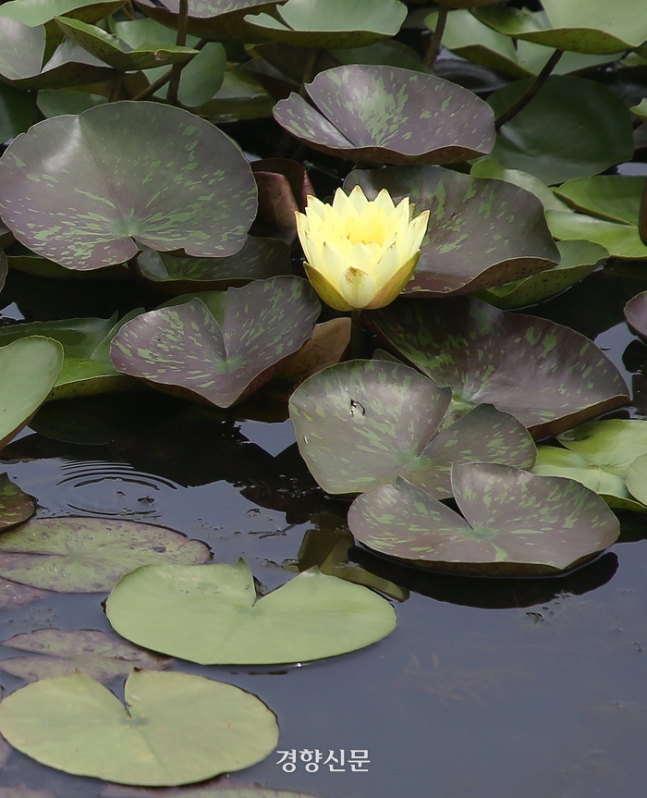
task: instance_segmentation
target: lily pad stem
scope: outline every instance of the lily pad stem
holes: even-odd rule
[[[429,67],[432,67],[439,52],[448,16],[448,8],[440,7],[438,14],[438,18],[435,29],[432,34],[424,59],[424,64]]]
[[[176,45],[184,47],[186,44],[188,28],[188,0],[180,0],[177,32]],[[172,105],[178,105],[178,94],[182,70],[180,64],[174,64],[171,71],[167,96],[167,101]]]
[[[564,52],[563,50],[555,50],[555,51],[536,78],[534,82],[529,85],[525,92],[504,111],[500,115],[495,122],[495,128],[498,132],[501,127],[513,118],[525,108],[538,92],[546,81],[561,58]]]
[[[123,73],[119,72],[116,76],[113,81],[109,98],[109,102],[114,102],[118,100],[120,96],[123,79]]]
[[[350,347],[350,359],[359,359],[361,354],[361,331],[362,327],[361,322],[362,309],[351,311],[351,324]]]
[[[131,99],[135,101],[145,100],[152,96],[156,92],[170,81],[173,70],[176,66],[182,69],[191,62],[194,55],[191,59],[176,65],[138,94]],[[207,39],[201,39],[192,49],[202,50],[207,43]]]

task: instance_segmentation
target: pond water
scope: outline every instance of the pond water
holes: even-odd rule
[[[230,780],[333,798],[392,798],[396,795],[438,798],[590,798],[643,798],[645,773],[644,741],[647,737],[647,517],[624,515],[622,541],[593,563],[562,579],[494,580],[438,575],[390,564],[355,546],[343,526],[346,502],[328,498],[312,483],[296,452],[291,424],[227,420],[215,412],[154,394],[60,402],[45,407],[22,435],[3,451],[3,466],[15,482],[38,500],[38,516],[83,515],[124,518],[167,526],[209,544],[217,561],[231,563],[244,556],[265,591],[283,584],[297,570],[319,563],[324,570],[382,589],[395,606],[399,625],[391,636],[360,652],[300,667],[202,667],[176,660],[174,668],[235,684],[261,697],[278,716],[281,732],[279,750],[369,751],[368,772],[332,772],[323,764],[312,774],[299,762],[295,773],[284,772],[277,753]],[[646,415],[647,348],[635,339],[621,319],[624,301],[645,286],[633,267],[627,274],[603,272],[534,312],[565,322],[596,339],[624,371],[635,392],[638,418]],[[102,608],[106,594],[48,595],[45,599],[0,613],[0,639],[42,628],[110,630]],[[97,795],[106,785],[97,780],[72,777],[39,765],[14,750],[0,775],[0,786],[22,783],[68,798]],[[6,693],[24,684],[17,678],[0,672],[0,682]],[[5,320],[19,315],[15,305],[3,311]],[[16,656],[16,651],[0,646],[0,657]],[[122,681],[110,684],[121,695]]]

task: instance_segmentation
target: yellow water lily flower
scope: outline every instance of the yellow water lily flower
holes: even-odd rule
[[[297,230],[306,258],[304,266],[308,277],[320,297],[332,308],[343,311],[381,308],[394,300],[410,280],[419,257],[421,244],[427,228],[429,210],[412,219],[414,207],[406,197],[396,207],[388,191],[382,188],[375,200],[369,201],[359,186],[355,186],[349,195],[338,189],[330,206],[309,195],[305,214],[296,213]]]

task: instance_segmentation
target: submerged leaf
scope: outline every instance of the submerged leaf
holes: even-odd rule
[[[10,480],[7,472],[0,474],[0,531],[4,530],[29,519],[35,513],[35,505],[31,497],[25,493],[15,484]]]

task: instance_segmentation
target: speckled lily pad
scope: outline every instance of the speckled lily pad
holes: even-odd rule
[[[228,256],[241,249],[256,212],[256,187],[249,166],[237,146],[214,126],[181,109],[148,102],[116,102],[92,108],[77,116],[62,116],[44,120],[11,144],[0,161],[0,213],[18,240],[37,253],[71,269],[94,269],[127,261],[137,254],[140,243],[161,251],[183,250],[188,255],[200,257]],[[61,205],[67,207],[64,219],[60,215]]]
[[[527,431],[516,419],[489,406],[478,407],[437,435],[450,403],[450,392],[403,364],[377,360],[347,362],[324,370],[304,382],[290,398],[290,416],[295,428],[299,449],[315,479],[329,493],[351,493],[367,491],[378,485],[390,482],[400,475],[422,486],[439,499],[451,496],[449,473],[453,462],[472,462],[484,459],[527,467],[534,462],[535,447]]]
[[[550,574],[573,568],[613,544],[619,535],[619,524],[614,514],[596,494],[575,481],[553,477],[540,477],[509,467],[487,463],[455,464],[452,470],[452,490],[462,517],[418,488],[400,478],[395,485],[382,486],[357,498],[349,511],[348,523],[355,537],[370,548],[383,554],[440,570],[464,573],[499,576]]]
[[[225,292],[204,292],[197,298],[144,314],[124,325],[111,344],[111,358],[116,368],[123,373],[145,379],[153,386],[193,398],[197,396],[221,407],[228,407],[252,393],[278,372],[286,359],[295,353],[311,336],[320,306],[314,291],[306,281],[295,277],[277,277],[256,281],[242,288],[233,288]]]
[[[16,525],[29,519],[35,513],[35,505],[31,497],[20,489],[19,486],[11,481],[7,473],[2,473],[0,476],[0,531]]]
[[[315,107],[295,93],[275,106],[274,115],[277,121],[294,136],[315,149],[347,159],[385,163],[446,163],[465,160],[489,153],[494,145],[493,115],[490,108],[471,92],[445,80],[416,71],[394,67],[357,64],[337,67],[319,73],[306,90]]]
[[[409,196],[418,211],[430,209],[430,220],[413,280],[406,287],[404,293],[423,292],[445,296],[476,291],[541,272],[559,262],[560,255],[545,223],[543,205],[533,194],[504,181],[475,178],[447,169],[431,166],[406,166],[372,170],[353,170],[345,181],[347,191],[359,184],[369,198],[374,199],[382,188],[386,188],[394,199]]]
[[[624,309],[624,313],[628,323],[644,338],[647,338],[647,290],[632,298],[626,305]]]
[[[591,417],[628,403],[627,388],[618,370],[600,349],[584,336],[570,329],[546,320],[520,314],[507,313],[475,299],[455,297],[435,302],[422,299],[398,300],[385,309],[365,314],[370,326],[405,358],[438,383],[452,387],[456,413],[460,413],[483,402],[491,402],[498,409],[512,414],[530,430],[535,438],[557,433]]]
[[[101,592],[109,589],[127,572],[142,565],[165,562],[188,564],[200,564],[209,558],[209,550],[205,545],[168,529],[139,523],[95,518],[80,518],[69,517],[33,519],[18,529],[3,534],[0,538],[0,576],[34,587],[61,592]]]

